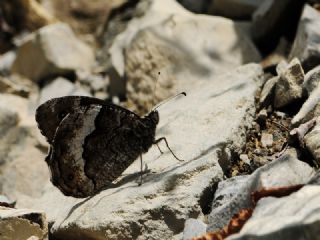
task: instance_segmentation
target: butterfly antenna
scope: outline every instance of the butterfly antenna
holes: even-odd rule
[[[156,96],[156,91],[157,83],[159,79],[160,75],[160,72],[158,72],[158,77],[156,79],[154,89],[152,96],[152,101],[153,105],[152,103],[153,107],[156,103],[156,98],[155,100]]]
[[[178,94],[174,96],[173,96],[162,102],[155,107],[153,108],[153,112],[154,111],[162,105],[166,103],[179,96],[182,95],[186,96],[186,92],[182,92]]]

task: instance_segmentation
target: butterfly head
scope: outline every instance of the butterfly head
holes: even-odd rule
[[[150,121],[151,124],[156,126],[159,122],[159,114],[157,110],[153,110],[146,116],[146,120],[147,118],[149,122]]]

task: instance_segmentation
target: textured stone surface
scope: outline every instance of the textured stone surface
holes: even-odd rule
[[[280,108],[285,106],[301,98],[303,93],[302,89],[302,85],[304,78],[304,72],[300,64],[299,60],[296,58],[289,63],[287,67],[281,70],[279,70],[280,72],[280,79],[277,81],[275,91],[274,105],[276,108]]]
[[[312,239],[316,240],[319,239],[320,233],[320,215],[319,211],[320,191],[320,185],[314,186],[307,185],[298,191],[286,197],[278,198],[269,197],[261,199],[258,203],[251,218],[246,223],[239,233],[227,238],[231,240],[243,240],[247,239],[268,240],[281,239],[281,240],[304,239]]]
[[[41,89],[39,102],[40,104],[52,98],[60,97],[70,95],[77,95],[90,96],[89,92],[77,86],[69,80],[62,77],[58,77],[48,84]]]
[[[36,239],[40,240],[44,240],[48,239],[48,224],[44,214],[40,212],[34,210],[24,209],[17,209],[2,207],[0,205],[0,235],[2,240],[10,240],[12,239],[17,240]]]
[[[320,35],[319,31],[320,25],[320,12],[310,6],[310,5],[306,4],[302,13],[297,32],[290,54],[289,58],[293,58],[297,57],[301,61],[303,65],[305,70],[309,70],[318,65],[320,60]]]
[[[313,117],[320,116],[320,85],[318,85],[316,89],[313,90],[308,98],[303,104],[299,111],[294,117],[291,122],[295,126],[299,124],[303,123],[312,119]]]
[[[188,91],[196,86],[209,81],[215,76],[245,63],[260,61],[260,55],[250,39],[234,22],[226,18],[193,14],[184,9],[173,0],[154,0],[143,17],[131,21],[124,32],[118,35],[110,49],[112,63],[119,76],[126,76],[129,106],[138,106],[137,110],[143,112],[152,107],[154,101],[152,92],[155,87],[155,82],[158,77],[157,73],[161,72],[157,85],[155,96],[157,102],[182,90]]]
[[[314,158],[319,165],[320,163],[320,117],[317,118],[316,124],[312,130],[304,137],[305,144],[307,148]]]
[[[307,164],[288,154],[284,154],[282,157],[256,170],[253,174],[245,176],[239,176],[228,179],[219,183],[217,191],[215,193],[211,212],[208,221],[209,221],[208,228],[210,232],[224,227],[232,217],[235,214],[241,209],[251,207],[251,192],[252,192],[261,188],[289,186],[292,185],[307,183],[315,173],[313,169]]]
[[[264,85],[262,89],[259,101],[260,106],[262,107],[266,107],[272,104],[273,104],[275,88],[277,81],[278,83],[279,77],[280,76],[275,76],[268,80],[267,81]]]
[[[306,73],[303,84],[303,88],[307,91],[308,94],[312,94],[310,93],[319,85],[320,81],[320,65],[319,65]]]
[[[58,239],[70,239],[70,237],[85,239],[159,239],[163,238],[174,239],[181,237],[185,220],[189,218],[197,218],[202,215],[199,202],[204,190],[220,179],[223,174],[218,162],[228,161],[221,153],[242,147],[245,136],[245,126],[250,125],[254,114],[254,99],[255,93],[262,81],[262,68],[254,63],[237,69],[229,73],[213,79],[212,82],[188,92],[187,97],[181,97],[159,108],[160,122],[155,137],[166,136],[170,146],[177,156],[185,160],[184,162],[177,162],[166,148],[165,143],[159,146],[165,153],[161,155],[155,145],[142,158],[152,172],[144,176],[144,183],[138,187],[140,163],[138,159],[129,167],[117,181],[114,187],[105,190],[95,196],[80,200],[64,196],[56,189],[52,185],[48,185],[43,196],[29,205],[45,211],[52,226],[52,235]]]
[[[16,57],[16,52],[14,51],[9,51],[4,54],[0,56],[0,72],[2,75],[6,75],[10,74],[11,67]]]
[[[49,175],[46,164],[44,160],[47,150],[46,145],[42,145],[38,140],[39,133],[34,118],[34,114],[28,105],[28,101],[24,98],[7,94],[0,94],[1,124],[0,130],[1,134],[0,143],[0,192],[10,198],[17,201],[17,205],[21,204],[27,204],[29,200],[32,202],[34,198],[39,197],[44,186],[49,180]]]
[[[61,74],[67,74],[79,69],[85,69],[87,70],[91,68],[94,62],[94,56],[93,52],[89,47],[79,40],[76,37],[68,25],[60,23],[49,25],[40,29],[31,36],[30,39],[20,46],[17,51],[17,55],[12,67],[12,72],[23,75],[37,82],[47,77],[55,76]]]
[[[205,234],[206,232],[207,225],[202,222],[202,221],[195,219],[189,219],[187,220],[186,220],[183,233],[183,240],[190,240],[194,237],[196,237]]]

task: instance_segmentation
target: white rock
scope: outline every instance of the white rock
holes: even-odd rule
[[[66,74],[74,71],[78,69],[82,69],[89,70],[93,65],[95,57],[92,49],[78,39],[76,37],[69,26],[61,23],[49,25],[40,29],[27,41],[18,48],[17,55],[12,67],[12,72],[23,75],[37,82],[44,78],[62,74]]]
[[[164,144],[159,147],[166,153],[161,155],[155,145],[143,156],[143,160],[152,172],[144,177],[144,183],[138,187],[139,174],[132,174],[138,172],[140,168],[139,160],[135,161],[123,174],[114,188],[107,189],[96,195],[85,200],[81,200],[63,196],[59,191],[50,185],[43,196],[33,202],[31,206],[45,211],[50,222],[54,222],[51,229],[54,237],[65,239],[76,236],[86,239],[160,239],[164,238],[173,239],[183,231],[185,219],[201,217],[202,212],[199,203],[199,199],[204,191],[214,182],[222,178],[223,174],[218,162],[223,160],[219,158],[217,152],[227,148],[238,149],[243,146],[245,137],[246,127],[251,124],[255,110],[254,105],[255,93],[262,79],[262,70],[260,66],[255,64],[250,64],[216,78],[211,82],[200,88],[196,88],[188,93],[187,97],[181,97],[159,108],[160,120],[157,131],[157,137],[165,136],[174,152],[185,161],[179,162],[169,153]]]
[[[281,70],[280,75],[280,79],[277,81],[275,91],[274,105],[276,108],[280,108],[285,106],[301,98],[303,93],[302,89],[302,85],[304,78],[304,72],[300,64],[299,60],[295,57],[290,63],[287,67],[287,68]]]
[[[6,75],[10,74],[11,67],[16,57],[16,52],[14,51],[8,51],[8,52],[0,56],[0,73],[4,75]]]
[[[306,70],[309,70],[318,65],[320,60],[320,35],[319,31],[320,25],[320,14],[317,10],[310,6],[311,5],[306,4],[302,13],[294,42],[289,56],[291,59],[295,57],[299,58],[303,65]]]
[[[264,85],[262,89],[259,101],[260,106],[262,107],[266,107],[272,104],[273,104],[274,95],[276,83],[278,82],[279,78],[279,76],[275,76],[268,80]]]
[[[6,128],[4,131],[0,126],[2,134],[0,138],[0,185],[1,193],[7,196],[11,199],[17,200],[17,205],[19,208],[19,204],[27,204],[29,200],[32,202],[35,198],[40,196],[45,185],[49,180],[49,175],[46,164],[44,160],[47,150],[46,146],[41,145],[37,138],[40,134],[34,119],[34,113],[28,106],[29,102],[24,98],[7,94],[0,94],[0,110],[2,114],[0,118]]]
[[[71,95],[79,95],[90,96],[90,93],[84,90],[82,90],[69,80],[62,77],[58,77],[48,84],[46,85],[41,89],[40,96],[39,104],[41,104],[50,99],[53,98]]]
[[[127,76],[128,99],[136,105],[150,109],[153,101],[151,93],[155,87],[155,82],[158,76],[157,72],[161,72],[156,93],[156,101],[162,100],[182,90],[186,91],[206,82],[213,81],[213,77],[245,63],[260,61],[260,56],[255,46],[246,34],[232,21],[226,18],[195,14],[189,12],[184,9],[173,0],[153,0],[149,9],[143,17],[131,21],[125,31],[117,36],[110,49],[110,53],[113,66],[120,77]],[[113,81],[111,76],[111,86]]]
[[[314,158],[319,165],[320,163],[320,118],[319,116],[314,127],[304,138],[305,143],[307,148]]]
[[[312,94],[310,93],[319,85],[320,81],[320,65],[306,73],[303,84],[303,88],[307,91],[308,94]]]
[[[229,237],[228,240],[243,240],[247,239],[268,240],[281,239],[281,240],[304,239],[319,239],[320,217],[319,209],[320,193],[320,186],[311,186],[307,185],[298,191],[286,197],[279,198],[269,197],[261,199],[254,210],[252,217],[247,221],[239,233]]]
[[[187,219],[185,223],[183,235],[183,240],[192,240],[193,236],[194,237],[200,236],[206,233],[206,231],[207,225],[200,220],[189,218],[191,219]]]
[[[308,98],[303,104],[299,111],[294,117],[291,122],[294,126],[298,126],[297,125],[308,121],[312,119],[313,117],[320,116],[320,85],[318,85],[316,89],[313,90]]]
[[[0,233],[1,239],[6,240],[15,239],[13,240],[18,240],[35,239],[44,240],[48,239],[48,224],[45,217],[44,213],[38,211],[26,209],[18,209],[2,207],[0,205]]]
[[[268,133],[262,132],[261,137],[261,143],[263,147],[268,147],[272,146],[273,142],[273,135]]]
[[[237,213],[240,209],[253,207],[251,205],[251,194],[252,192],[261,188],[280,187],[306,183],[311,179],[315,172],[309,165],[288,154],[284,154],[282,157],[256,170],[253,174],[246,176],[239,176],[228,179],[219,183],[217,191],[215,193],[211,212],[208,219],[209,222],[208,227],[208,231],[214,231],[223,227],[228,224],[233,215]]]

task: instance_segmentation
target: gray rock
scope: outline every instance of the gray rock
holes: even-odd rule
[[[320,164],[320,117],[317,118],[316,124],[312,130],[304,137],[305,144],[307,148],[314,158],[319,166]]]
[[[262,132],[261,137],[261,143],[263,147],[268,147],[272,146],[273,142],[273,135],[265,132]]]
[[[14,74],[4,77],[0,77],[0,93],[5,93],[17,95],[23,97],[29,97],[29,96],[32,92],[36,92],[36,86],[28,79],[16,74]]]
[[[11,67],[16,57],[16,52],[14,51],[8,51],[8,52],[0,56],[0,74],[3,75],[9,75],[11,70]]]
[[[276,82],[275,92],[274,105],[276,108],[280,108],[285,106],[301,98],[303,93],[302,89],[302,85],[304,78],[304,72],[300,64],[299,60],[295,58],[290,63],[287,67],[287,68],[282,71],[280,75],[280,79]]]
[[[190,240],[194,237],[200,236],[206,233],[206,231],[207,225],[200,220],[191,218],[186,220],[183,233],[183,240]]]
[[[308,121],[312,119],[313,117],[320,116],[320,85],[318,85],[316,89],[313,90],[308,98],[303,104],[299,111],[294,117],[291,122],[294,126],[298,126],[297,125]]]
[[[44,160],[47,150],[47,145],[41,145],[38,139],[40,133],[36,125],[34,118],[34,113],[29,108],[29,102],[24,98],[13,95],[5,94],[0,94],[1,123],[1,127],[0,148],[0,192],[12,199],[16,199],[18,208],[20,203],[25,204],[35,201],[33,199],[40,196],[43,188],[49,180],[49,175],[46,164]]]
[[[319,85],[320,79],[320,65],[306,73],[303,84],[303,89],[307,91],[308,95],[310,95],[313,90]]]
[[[4,136],[7,131],[11,128],[16,126],[17,125],[19,120],[18,113],[12,110],[10,106],[7,106],[0,103],[0,136]],[[0,165],[3,160],[3,159],[0,158]]]
[[[160,120],[157,130],[156,137],[165,136],[176,155],[186,161],[178,163],[168,151],[164,143],[159,146],[165,153],[161,155],[155,145],[143,156],[143,160],[152,172],[144,176],[143,184],[138,187],[140,163],[138,159],[128,168],[116,182],[115,186],[85,200],[66,197],[51,185],[46,188],[42,197],[34,201],[30,206],[45,211],[49,221],[53,223],[51,230],[53,237],[63,239],[74,237],[85,239],[160,239],[164,238],[173,239],[183,231],[185,220],[189,218],[201,218],[202,212],[199,201],[204,191],[214,183],[224,176],[218,162],[228,161],[217,152],[228,148],[235,151],[243,147],[247,127],[251,124],[255,112],[254,105],[255,93],[262,79],[262,68],[256,64],[249,64],[226,74],[221,75],[205,85],[188,92],[187,97],[181,97],[159,108]]]
[[[240,209],[252,207],[251,198],[251,192],[252,192],[261,188],[289,186],[308,182],[315,173],[313,169],[307,164],[299,160],[295,157],[285,153],[284,155],[270,163],[258,169],[252,175],[234,177],[221,182],[219,182],[217,191],[215,193],[211,212],[208,219],[208,231],[214,231],[223,227],[228,224],[233,215],[237,213]]]
[[[228,238],[230,240],[245,240],[250,239],[265,240],[282,239],[280,240],[303,239],[319,239],[320,219],[319,207],[320,195],[320,186],[312,186],[308,185],[286,197],[279,198],[267,197],[260,200],[255,208],[252,216],[245,224],[239,233],[233,235]]]
[[[259,61],[260,55],[248,36],[230,20],[224,18],[190,13],[184,9],[173,0],[154,0],[144,16],[140,18],[132,20],[125,31],[118,35],[110,49],[110,53],[113,67],[120,77],[127,76],[127,86],[129,105],[138,106],[138,110],[151,108],[153,103],[165,99],[179,91],[192,89],[209,81],[213,81],[214,77],[230,70],[245,63]],[[155,87],[155,82],[158,77],[157,72],[161,72],[154,100],[151,93]],[[111,75],[110,86],[114,82]]]
[[[78,69],[83,69],[87,70],[91,68],[94,62],[94,53],[89,47],[79,40],[76,37],[69,26],[61,23],[57,23],[43,27],[33,34],[30,39],[20,46],[17,51],[17,56],[12,67],[12,72],[23,75],[37,82],[44,78],[63,74],[67,74]]]
[[[320,58],[320,35],[319,31],[320,25],[320,13],[315,9],[310,6],[311,5],[306,4],[302,13],[299,24],[296,36],[289,56],[291,59],[295,57],[299,58],[302,63],[304,67],[307,71],[313,68],[319,64]]]
[[[279,76],[275,76],[268,80],[264,85],[262,89],[259,101],[260,107],[265,107],[270,105],[273,104],[274,95],[276,83],[278,82],[280,77]]]
[[[44,240],[48,239],[48,224],[45,217],[44,213],[38,211],[26,209],[17,209],[2,207],[0,205],[0,233],[1,239],[6,240],[14,239],[16,240],[29,239],[33,239]]]
[[[84,90],[82,90],[73,83],[67,79],[60,77],[58,77],[51,82],[45,86],[43,88],[40,93],[40,98],[39,103],[41,104],[50,99],[53,98],[71,95],[79,95],[90,96],[90,93]]]
[[[209,10],[209,13],[213,14],[218,15],[224,16],[228,18],[239,19],[247,18],[250,19],[254,11],[262,4],[264,0],[213,0]]]
[[[276,71],[278,75],[280,75],[284,72],[285,72],[288,67],[289,63],[285,60],[281,60],[277,65],[276,67]]]
[[[250,160],[247,154],[240,154],[239,159],[240,157],[240,161],[241,160],[245,163],[249,165],[251,164]]]

